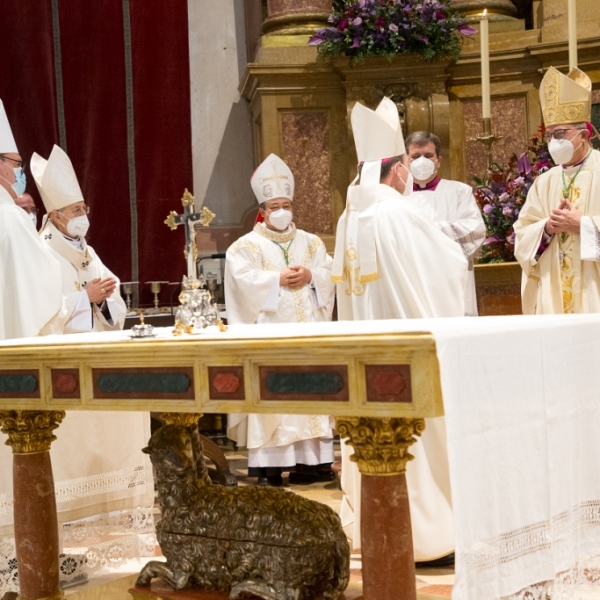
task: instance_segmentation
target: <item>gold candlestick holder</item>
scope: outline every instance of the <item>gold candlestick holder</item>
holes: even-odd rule
[[[492,147],[494,143],[502,139],[502,136],[497,135],[496,133],[492,131],[492,127],[491,118],[483,118],[483,132],[476,136],[475,140],[483,144],[486,148],[487,168],[490,169],[494,161],[493,160]]]

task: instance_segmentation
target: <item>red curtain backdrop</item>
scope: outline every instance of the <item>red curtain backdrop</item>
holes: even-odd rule
[[[123,281],[132,280],[132,267],[137,259],[141,304],[150,304],[152,298],[146,280],[179,280],[185,269],[183,257],[183,231],[172,232],[162,223],[170,210],[181,210],[180,199],[185,187],[192,189],[190,92],[187,0],[129,0],[133,110],[132,114],[137,218],[132,213],[130,202],[130,163],[128,155],[127,78],[123,0],[58,0],[66,149],[73,163],[86,200],[91,207],[89,240],[108,267]],[[56,91],[52,0],[19,0],[0,4],[0,98],[4,101],[19,149],[27,160],[34,150],[47,158],[53,143],[60,144]],[[137,232],[137,244],[132,248],[132,226]],[[167,302],[170,289],[166,288],[161,296]],[[28,192],[35,188],[30,176]]]

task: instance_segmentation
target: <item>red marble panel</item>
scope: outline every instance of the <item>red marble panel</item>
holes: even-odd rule
[[[367,391],[367,402],[412,403],[411,372],[410,365],[365,365],[365,375]]]
[[[496,100],[492,99],[491,105],[492,123],[493,131],[503,137],[491,147],[494,162],[501,164],[508,162],[513,154],[519,156],[526,150],[528,138],[526,98],[523,96]],[[467,178],[465,183],[472,184],[473,176],[480,177],[485,174],[487,168],[486,157],[486,150],[483,144],[475,140],[476,136],[482,132],[482,109],[480,101],[465,101],[463,104],[465,145],[464,154]]]
[[[284,154],[283,158],[293,172],[295,181],[294,210],[294,222],[298,228],[317,234],[334,234],[331,192],[331,181],[329,127],[329,120],[327,111],[304,110],[296,112],[286,111],[281,112],[281,126]]]
[[[51,369],[52,393],[53,398],[80,398],[80,392],[79,369]]]
[[[210,399],[217,400],[245,400],[244,375],[244,371],[243,366],[233,366],[231,367],[208,367],[209,381],[209,391]]]

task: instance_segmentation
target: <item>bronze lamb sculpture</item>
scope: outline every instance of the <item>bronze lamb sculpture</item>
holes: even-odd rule
[[[212,484],[207,474],[201,444],[195,426],[166,425],[155,432],[144,452],[150,455],[156,474],[162,518],[157,525],[157,537],[167,563],[151,561],[142,570],[135,585],[148,587],[153,577],[160,577],[177,590],[188,587],[229,592],[230,600],[253,597],[268,600],[332,600],[338,598],[347,586],[349,578],[349,546],[338,516],[330,507],[281,489],[253,486],[230,488]]]

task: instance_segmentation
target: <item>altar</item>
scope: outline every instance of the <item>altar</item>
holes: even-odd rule
[[[20,410],[54,413],[64,410],[132,410],[213,413],[224,412],[332,413],[350,435],[358,427],[369,440],[359,447],[372,493],[386,493],[385,482],[400,474],[422,418],[446,415],[456,540],[456,581],[452,597],[462,600],[500,599],[530,592],[531,598],[567,598],[595,591],[600,562],[600,481],[597,476],[600,453],[599,371],[595,357],[600,355],[600,314],[535,317],[516,316],[393,321],[231,326],[225,333],[211,327],[201,334],[173,337],[169,329],[159,329],[156,338],[132,340],[127,331],[14,340],[0,343],[0,407],[5,428],[7,414]],[[414,583],[401,568],[376,568],[375,559],[385,566],[387,558],[382,552],[363,561],[364,599],[371,600],[415,598]],[[401,511],[380,516],[386,529],[394,532],[407,515]],[[362,533],[376,549],[381,526]],[[408,423],[412,428],[408,439],[399,432]]]

